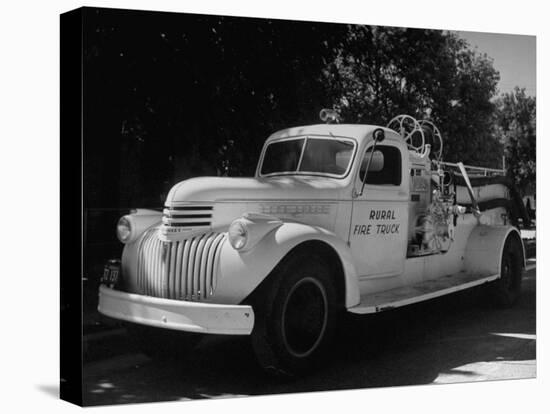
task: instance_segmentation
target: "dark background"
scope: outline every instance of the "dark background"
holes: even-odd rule
[[[97,9],[84,9],[84,191],[87,258],[94,263],[97,257],[113,252],[115,222],[123,212],[135,207],[160,208],[171,186],[178,181],[198,175],[252,175],[263,141],[272,131],[293,125],[317,122],[319,109],[330,103],[319,73],[324,61],[333,57],[335,40],[345,29],[345,25],[319,24],[210,16]]]
[[[122,245],[114,237],[117,219],[131,208],[161,208],[171,186],[181,180],[200,175],[252,176],[263,141],[277,129],[318,122],[320,108],[333,108],[339,112],[343,122],[385,125],[394,116],[401,113],[432,120],[440,129],[445,141],[444,160],[500,168],[504,155],[510,173],[525,195],[535,182],[535,100],[520,89],[499,97],[497,91],[498,74],[489,58],[474,51],[456,33],[445,31],[171,13],[83,8],[83,20],[84,288],[85,311],[95,309],[98,282],[104,260],[121,256]]]
[[[320,69],[335,56],[337,43],[346,31],[345,25],[184,14],[84,8],[84,154],[85,308],[95,309],[98,279],[105,259],[120,256],[122,246],[115,237],[115,222],[132,207],[161,208],[171,186],[181,180],[200,175],[253,175],[255,164],[265,138],[276,130],[293,125],[318,122],[319,109],[331,105]]]

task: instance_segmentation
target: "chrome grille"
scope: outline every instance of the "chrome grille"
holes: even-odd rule
[[[216,286],[216,268],[225,236],[225,233],[206,233],[183,241],[163,241],[158,238],[158,229],[154,228],[146,233],[140,243],[138,255],[138,285],[141,294],[157,297],[181,300],[197,301],[208,298],[214,293]]]
[[[189,228],[206,227],[210,226],[211,223],[213,206],[209,205],[187,205],[185,206],[180,206],[166,207],[163,211],[163,216],[162,221],[163,225],[173,227],[185,227]]]

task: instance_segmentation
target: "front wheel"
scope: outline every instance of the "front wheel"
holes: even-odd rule
[[[329,346],[332,337],[339,308],[337,294],[330,272],[330,267],[326,265],[320,257],[307,255],[297,255],[288,261],[271,275],[267,290],[257,305],[257,320],[252,336],[252,341],[258,360],[263,368],[270,373],[285,376],[299,374],[311,368]]]

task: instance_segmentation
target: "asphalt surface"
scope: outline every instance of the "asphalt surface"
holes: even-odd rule
[[[349,316],[342,324],[343,329],[331,353],[317,369],[306,377],[283,381],[267,377],[257,366],[248,338],[219,336],[204,338],[190,357],[185,360],[154,360],[137,351],[122,329],[94,338],[88,345],[88,361],[84,366],[84,405],[97,405],[184,400],[361,388],[531,378],[536,376],[536,273],[532,264],[523,279],[523,293],[517,305],[508,309],[493,308],[485,303],[481,289],[475,289],[372,316]]]

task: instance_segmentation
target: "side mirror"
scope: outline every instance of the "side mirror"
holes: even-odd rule
[[[363,160],[360,171],[360,176],[363,182],[366,178],[366,174],[374,172],[374,173],[382,171],[384,167],[384,156],[382,152],[376,149],[371,155],[371,151],[368,151]]]
[[[354,196],[362,196],[366,182],[367,176],[369,171],[379,171],[378,168],[383,169],[383,155],[380,151],[376,151],[381,156],[377,156],[377,160],[375,161],[375,165],[373,165],[373,169],[371,169],[371,164],[373,160],[377,143],[383,141],[385,138],[385,134],[383,128],[376,128],[373,132],[373,137],[374,143],[365,169],[365,173],[362,179],[362,184],[360,192]],[[362,171],[359,173],[362,174]]]
[[[368,167],[368,172],[379,172],[383,170],[384,166],[384,156],[382,152],[377,150],[372,154],[372,159],[369,166]]]
[[[373,134],[373,138],[376,142],[380,142],[384,140],[385,138],[385,134],[383,129],[379,128],[378,128],[374,130]]]

